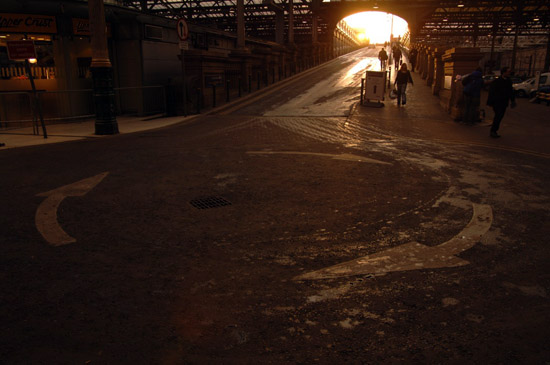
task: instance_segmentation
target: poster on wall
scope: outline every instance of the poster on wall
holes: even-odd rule
[[[7,41],[8,57],[13,60],[36,59],[36,52],[34,42],[31,40],[26,40],[22,41]]]

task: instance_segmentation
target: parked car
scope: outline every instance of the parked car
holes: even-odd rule
[[[515,76],[511,76],[510,78],[512,82],[512,84],[515,84],[520,83],[524,81],[521,77]]]
[[[490,89],[489,88],[490,83],[496,79],[499,75],[487,75],[483,76],[484,83],[483,88],[486,90]],[[512,84],[517,84],[523,82],[523,81],[520,77],[516,76],[511,76]]]
[[[513,86],[517,96],[519,97],[523,97],[527,96],[531,97],[535,96],[536,92],[535,83],[535,78],[531,78],[523,82],[515,84]],[[539,87],[550,85],[550,73],[542,73],[540,76]]]

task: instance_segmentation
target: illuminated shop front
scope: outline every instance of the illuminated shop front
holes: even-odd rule
[[[89,26],[89,19],[79,18],[62,18],[60,23],[60,19],[50,15],[24,14],[0,13],[0,91],[28,90],[28,82],[21,82],[27,79],[23,60],[9,60],[7,46],[7,41],[34,40],[37,55],[36,59],[31,60],[31,71],[39,89],[50,90],[89,88],[91,84],[89,68],[91,60],[91,52]],[[62,28],[61,33],[58,28]]]
[[[55,16],[24,14],[12,14],[0,13],[0,90],[19,90],[21,83],[8,81],[27,80],[23,62],[18,60],[16,61],[9,59],[7,49],[7,41],[29,40],[33,40],[35,45],[37,58],[30,61],[33,75],[37,80],[48,80],[55,79],[57,74],[55,60],[53,39],[57,33],[57,26]]]

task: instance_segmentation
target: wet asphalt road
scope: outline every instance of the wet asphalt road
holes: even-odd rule
[[[2,257],[0,309],[4,330],[0,338],[0,361],[6,363],[340,363],[547,363],[550,359],[549,334],[549,188],[548,152],[478,141],[472,136],[485,128],[463,130],[411,89],[408,109],[399,110],[389,104],[381,110],[357,106],[361,73],[352,72],[366,59],[359,54],[343,57],[255,102],[205,116],[189,124],[104,139],[1,151]],[[491,207],[492,217],[488,231],[458,257],[465,262],[462,266],[400,270],[366,273],[351,272],[337,278],[296,281],[297,276],[415,242],[434,247],[467,234],[464,229],[473,218],[473,203]],[[39,195],[102,173],[106,177],[80,194],[60,197],[55,216],[60,228],[76,242],[57,246],[48,243],[37,228],[36,211],[47,198]],[[198,200],[211,204],[216,197],[229,205],[199,210],[191,204]]]

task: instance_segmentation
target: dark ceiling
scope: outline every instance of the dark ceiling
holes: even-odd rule
[[[359,0],[355,1],[335,0],[328,1],[314,0],[293,0],[295,39],[296,43],[311,41],[312,14],[316,14],[318,18],[319,41],[327,41],[335,24],[344,17],[362,11],[379,11],[392,13],[405,19],[409,24],[412,41],[433,44],[460,44],[472,42],[480,44],[489,42],[493,37],[500,39],[499,44],[503,44],[504,39],[513,38],[517,34],[522,41],[545,42],[550,34],[550,0],[497,0],[493,1],[473,0],[450,0],[446,1],[430,0]],[[185,17],[189,23],[210,26],[225,31],[236,32],[236,12],[237,0],[122,0],[124,6],[148,13],[171,18]],[[244,0],[246,31],[247,36],[275,41],[275,11],[284,11],[287,16],[290,0]]]

